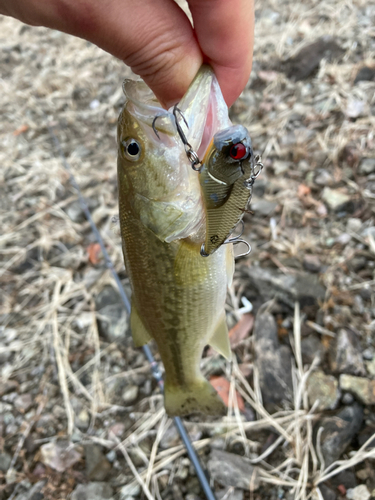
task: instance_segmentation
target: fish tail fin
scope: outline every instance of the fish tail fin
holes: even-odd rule
[[[191,413],[202,413],[207,415],[222,416],[226,414],[226,408],[222,400],[209,382],[202,378],[193,383],[182,386],[173,385],[168,383],[168,379],[166,379],[164,391],[165,405],[166,412],[170,417],[187,415]]]

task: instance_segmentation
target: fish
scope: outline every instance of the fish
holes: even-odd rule
[[[222,245],[206,258],[202,257],[200,251],[206,237],[206,210],[198,173],[192,169],[176,126],[176,119],[171,109],[166,111],[143,81],[125,80],[123,87],[126,99],[118,120],[118,182],[120,227],[125,265],[132,289],[130,325],[135,346],[139,347],[154,339],[156,343],[165,369],[164,402],[166,413],[170,416],[182,416],[196,412],[211,415],[224,415],[227,409],[218,394],[200,371],[200,363],[204,347],[208,344],[229,360],[231,353],[224,307],[227,289],[232,280],[234,269],[233,244]],[[186,123],[185,132],[190,145],[202,158],[215,134],[232,126],[228,116],[228,110],[213,70],[203,65],[178,105]]]
[[[215,134],[212,142],[203,159],[199,177],[206,214],[206,238],[201,250],[201,256],[209,256],[219,248],[226,241],[245,214],[252,192],[252,186],[254,174],[254,156],[250,137],[246,128],[242,125],[236,125],[220,131]]]

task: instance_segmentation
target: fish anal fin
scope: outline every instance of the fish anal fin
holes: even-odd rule
[[[135,347],[140,347],[144,345],[149,342],[152,338],[151,336],[145,327],[134,304],[134,301],[132,301],[132,306],[131,310],[130,323],[133,340]]]
[[[220,354],[226,358],[226,359],[230,360],[232,355],[231,350],[229,339],[228,330],[226,321],[225,312],[221,317],[217,325],[213,334],[208,343],[213,348]]]

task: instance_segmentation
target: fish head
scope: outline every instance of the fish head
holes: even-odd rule
[[[176,120],[173,109],[165,110],[145,83],[141,81],[126,80],[123,87],[126,101],[118,122],[118,171],[120,206],[157,235],[163,241],[170,242],[176,239],[185,238],[198,231],[204,222],[205,217],[198,175],[191,167],[181,138],[177,131]],[[208,66],[203,66],[178,105],[180,111],[184,118],[180,124],[191,147],[200,154],[206,149],[214,133],[230,123],[228,116],[228,110],[213,72]]]
[[[207,151],[204,159],[204,163],[209,174],[220,182],[229,186],[233,184],[236,180],[243,176],[247,179],[251,176],[252,170],[254,163],[254,158],[250,136],[246,128],[241,125],[233,125],[216,133],[210,146]]]

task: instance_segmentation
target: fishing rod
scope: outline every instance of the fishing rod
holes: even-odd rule
[[[111,273],[117,285],[121,299],[126,310],[129,315],[131,311],[131,305],[128,297],[123,287],[120,279],[115,269],[112,261],[105,247],[104,241],[91,215],[91,213],[74,176],[71,168],[62,149],[61,144],[52,126],[48,125],[48,129],[63,165],[69,175],[69,179],[70,183],[77,193],[79,202],[82,209],[100,246],[104,259],[106,267]],[[184,425],[180,417],[173,417],[174,423],[186,449],[188,455],[193,465],[202,488],[206,496],[207,500],[217,500],[210,486],[208,479]],[[147,343],[142,348],[151,368],[152,374],[162,392],[164,391],[164,383],[162,375],[158,365]]]

